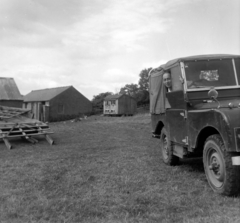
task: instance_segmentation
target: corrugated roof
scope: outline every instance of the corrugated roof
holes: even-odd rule
[[[104,100],[109,100],[118,99],[124,95],[122,94],[119,94],[115,95],[110,95],[106,96]]]
[[[29,102],[44,101],[48,101],[52,99],[58,95],[73,86],[66,86],[66,87],[48,88],[49,89],[36,90],[32,91],[28,94],[24,96],[24,102]]]
[[[13,78],[6,78],[0,77],[0,100],[23,100],[23,98],[19,91],[19,90]]]

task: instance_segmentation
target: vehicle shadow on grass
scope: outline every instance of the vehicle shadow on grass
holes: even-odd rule
[[[191,171],[197,172],[204,173],[204,168],[202,158],[188,158],[186,159],[180,159],[179,165],[181,166],[185,166],[188,170],[188,171],[192,172]]]
[[[201,180],[203,182],[207,182],[207,180],[205,174],[203,162],[202,158],[189,158],[185,159],[180,159],[179,166],[180,170],[185,172],[186,170],[186,174],[191,176],[193,178]]]

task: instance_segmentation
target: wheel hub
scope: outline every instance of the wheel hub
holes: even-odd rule
[[[168,144],[168,140],[166,136],[164,137],[163,146],[163,156],[166,158],[164,159],[168,159],[169,155]]]
[[[210,157],[209,162],[210,166],[209,164],[209,169],[213,177],[220,182],[223,182],[224,177],[223,164],[221,158],[220,158],[218,153],[214,152],[216,153],[213,153]]]
[[[164,144],[164,151],[167,156],[168,156],[168,152],[167,143],[166,141]]]

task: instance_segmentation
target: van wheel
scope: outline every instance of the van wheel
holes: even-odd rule
[[[234,195],[240,192],[240,173],[239,166],[233,166],[231,157],[232,157],[230,153],[226,152],[224,144],[222,139],[218,133],[207,138],[204,147],[203,156],[203,160],[205,172],[208,182],[212,189],[216,192],[220,194],[229,195]]]
[[[173,166],[173,165],[177,165],[179,161],[179,157],[173,155],[173,148],[172,148],[169,135],[166,129],[164,127],[161,132],[160,143],[162,154],[163,160],[165,164]]]

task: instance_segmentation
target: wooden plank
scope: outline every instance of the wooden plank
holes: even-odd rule
[[[29,111],[16,110],[6,109],[5,107],[5,110],[1,110],[0,113],[0,118],[4,119],[8,119],[13,118],[13,117],[22,115],[27,112]]]
[[[33,144],[37,143],[36,142],[36,141],[31,138],[32,137],[25,136],[25,139]]]
[[[8,129],[12,128],[12,126],[20,127],[24,127],[24,126],[28,128],[33,128],[38,129],[38,126],[36,125],[31,125],[23,124],[19,123],[21,124],[16,123],[12,123],[10,124],[0,124],[0,129]],[[45,129],[50,127],[46,125],[40,127],[43,128]]]
[[[45,137],[49,144],[52,145],[54,144],[54,140],[48,135],[45,135]]]
[[[35,141],[33,140],[28,136],[27,135],[21,128],[19,128],[20,130],[27,140],[34,144],[35,144]]]
[[[31,140],[35,141],[36,144],[38,142],[38,140],[30,136],[28,137],[32,139]]]
[[[5,133],[1,131],[1,128],[0,131],[0,138],[4,138],[6,134]]]
[[[3,138],[3,140],[5,144],[8,149],[12,149],[12,146],[6,138]]]
[[[52,145],[54,144],[54,141],[49,135],[45,134],[45,137],[49,144]],[[39,131],[42,132],[43,132],[43,129],[41,128],[42,127],[36,124],[39,128]]]
[[[0,125],[0,129],[4,131],[5,132],[9,131],[12,127],[1,127]],[[36,127],[32,127],[31,130],[38,130],[38,128]],[[51,129],[49,127],[46,127],[42,128],[43,130],[47,129]],[[20,127],[17,126],[16,125],[15,129]],[[23,126],[19,126],[21,127]]]
[[[16,126],[12,126],[12,127],[7,134],[7,137],[15,127]],[[17,125],[17,124],[16,123],[16,125]]]
[[[35,121],[36,122],[23,122],[20,120],[16,120],[16,122],[10,122],[4,121],[0,121],[0,125],[5,125],[3,126],[8,125],[15,125],[17,123],[31,125],[36,126],[36,124],[40,126],[48,126],[48,125],[44,123],[40,123]]]
[[[51,131],[44,130],[40,131],[37,129],[32,129],[28,130],[22,130],[26,133],[35,131],[36,132],[43,132],[41,133],[46,134],[50,132]],[[15,130],[10,132],[6,131],[4,132],[7,133],[9,135],[11,133],[15,133],[13,134],[23,132],[20,130]]]
[[[23,137],[22,133],[21,135],[10,135],[4,138],[12,138]],[[36,133],[32,134],[28,134],[28,136],[33,136],[46,135],[45,133]],[[0,139],[3,139],[4,137],[5,136],[0,136]],[[46,134],[53,134],[53,132],[49,132]]]

